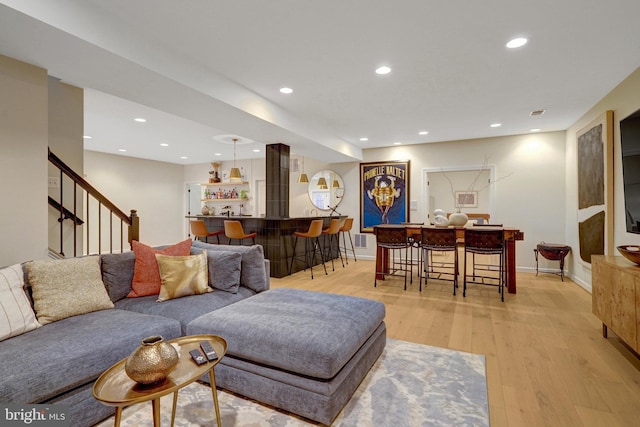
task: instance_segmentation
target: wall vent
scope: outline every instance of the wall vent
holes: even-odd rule
[[[531,112],[530,111],[530,116],[540,116],[544,114],[546,110],[542,109],[540,110],[535,110]]]
[[[367,248],[367,241],[366,239],[367,235],[365,234],[354,234],[354,243],[356,248]]]

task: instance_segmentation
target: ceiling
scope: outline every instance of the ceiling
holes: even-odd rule
[[[85,89],[85,119],[86,149],[183,164],[233,159],[232,135],[240,136],[245,143],[237,146],[237,158],[264,157],[265,144],[286,143],[292,152],[331,163],[362,160],[362,149],[400,144],[414,144],[529,133],[534,128],[549,131],[565,130],[640,65],[640,2],[636,0],[543,0],[524,2],[509,0],[464,1],[400,0],[337,0],[319,1],[281,0],[191,0],[183,3],[172,0],[0,0],[0,54],[46,68],[50,75]],[[529,43],[515,50],[504,46],[513,37],[526,37]],[[373,71],[383,64],[393,69],[388,75],[378,75]],[[287,96],[278,91],[286,85],[294,91]],[[530,116],[533,110],[545,110],[544,115]],[[132,120],[137,117],[148,119],[144,124]]]

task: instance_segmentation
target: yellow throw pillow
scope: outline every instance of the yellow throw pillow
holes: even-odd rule
[[[172,256],[157,254],[155,256],[157,260],[159,268],[161,280],[161,287],[157,302],[159,302],[191,295],[202,294],[213,291],[208,285],[207,253],[204,250],[201,254],[189,256]]]

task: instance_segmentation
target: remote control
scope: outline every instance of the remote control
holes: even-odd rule
[[[202,354],[198,349],[194,349],[189,352],[192,358],[197,365],[201,365],[207,362],[205,358]]]
[[[211,342],[205,341],[200,342],[200,346],[209,361],[213,361],[219,358],[217,354],[210,343]]]

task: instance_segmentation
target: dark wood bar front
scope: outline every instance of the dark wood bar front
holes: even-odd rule
[[[293,249],[294,231],[307,231],[312,220],[322,219],[324,223],[324,229],[328,227],[332,219],[339,218],[343,220],[347,216],[327,216],[292,218],[277,218],[238,216],[217,216],[197,215],[186,218],[203,220],[210,232],[220,230],[224,231],[224,220],[237,220],[241,222],[245,233],[257,232],[256,243],[263,246],[265,257],[270,260],[270,277],[282,278],[288,275],[288,269]],[[301,257],[304,255],[304,245],[299,243],[295,254]],[[302,270],[304,267],[302,263],[294,263],[292,273]],[[221,234],[221,244],[228,244],[228,239]],[[338,252],[334,250],[334,258]],[[321,238],[321,243],[325,240]]]

